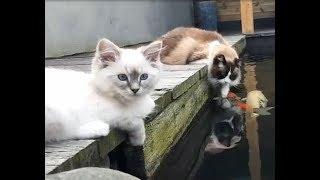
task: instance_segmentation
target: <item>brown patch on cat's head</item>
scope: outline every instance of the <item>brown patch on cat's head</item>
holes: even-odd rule
[[[229,67],[226,60],[224,55],[222,54],[217,54],[214,58],[212,68],[210,72],[214,78],[222,79],[227,76],[227,75],[229,71]]]

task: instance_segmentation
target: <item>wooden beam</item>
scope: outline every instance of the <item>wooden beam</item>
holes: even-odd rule
[[[240,0],[241,17],[242,31],[243,34],[250,34],[254,33],[254,28],[253,15],[253,11],[252,0]]]

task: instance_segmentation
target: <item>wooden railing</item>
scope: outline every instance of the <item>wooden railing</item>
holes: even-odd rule
[[[254,20],[257,19],[267,18],[271,18],[275,17],[275,0],[214,0],[216,7],[217,7],[218,19],[219,22],[234,21],[241,21],[242,29],[242,33],[245,34],[249,34],[254,33]]]

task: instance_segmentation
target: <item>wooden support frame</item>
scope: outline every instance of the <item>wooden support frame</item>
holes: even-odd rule
[[[253,13],[253,9],[252,0],[240,0],[241,17],[242,33],[245,34],[250,34],[254,33],[254,26]]]

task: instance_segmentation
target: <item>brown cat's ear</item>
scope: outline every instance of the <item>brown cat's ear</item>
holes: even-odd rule
[[[235,57],[234,62],[237,67],[240,67],[241,65],[241,59],[240,58],[236,58]]]
[[[147,46],[139,48],[141,49],[141,51],[147,60],[151,62],[156,62],[160,60],[160,55],[161,51],[165,48],[162,47],[162,41],[157,41],[153,42]]]
[[[217,54],[214,58],[213,60],[215,64],[219,64],[217,63],[222,62],[224,64],[226,64],[226,60],[224,55],[222,54]]]
[[[104,38],[99,41],[96,48],[96,52],[98,53],[99,59],[100,59],[102,63],[114,62],[118,60],[120,57],[120,48],[109,40]]]

